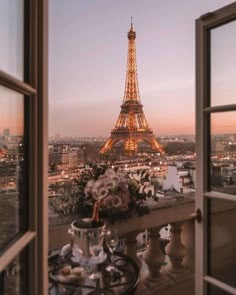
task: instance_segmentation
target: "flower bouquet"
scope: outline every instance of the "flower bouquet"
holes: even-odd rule
[[[117,172],[110,168],[94,165],[90,165],[90,168],[83,170],[76,181],[77,185],[76,188],[69,198],[65,200],[61,207],[68,208],[63,211],[77,213],[79,218],[90,218],[94,221],[98,222],[100,218],[112,223],[126,219],[134,215],[141,216],[150,213],[150,209],[144,203],[147,195],[139,192],[140,187],[139,183],[126,172]]]

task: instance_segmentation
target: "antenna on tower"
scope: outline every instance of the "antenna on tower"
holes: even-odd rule
[[[133,17],[131,15],[131,29],[133,29]]]

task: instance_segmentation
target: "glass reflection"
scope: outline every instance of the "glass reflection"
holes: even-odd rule
[[[24,25],[23,27],[24,19],[24,0],[0,0],[0,21],[1,19],[0,34],[1,45],[0,56],[0,69],[12,75],[21,80],[23,80],[23,56],[24,34]]]
[[[25,223],[27,215],[25,210],[27,210],[26,201],[26,197],[24,191],[24,109],[24,99],[23,95],[19,94],[0,86],[0,168],[0,250],[20,232],[26,230],[26,223]]]
[[[229,295],[231,294],[227,292],[221,289],[220,289],[217,287],[213,285],[208,284],[210,285],[208,285],[208,290],[207,294],[210,295]]]
[[[26,249],[24,252],[11,262],[5,270],[0,273],[0,294],[3,295],[19,295],[28,294],[27,289],[27,256]]]
[[[211,30],[211,105],[213,106],[217,105],[234,104],[236,103],[236,60],[235,56],[236,48],[236,20],[226,24],[215,29]]]
[[[231,194],[236,194],[236,112],[226,112],[222,113],[215,113],[211,114],[211,161],[210,165],[211,177],[211,190]]]
[[[236,200],[232,201],[217,199],[208,199],[209,217],[209,226],[210,230],[208,236],[208,274],[213,277],[233,287],[236,287],[236,254],[235,256],[236,242],[235,228],[236,222]]]

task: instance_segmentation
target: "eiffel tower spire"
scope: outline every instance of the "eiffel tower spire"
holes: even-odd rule
[[[133,153],[137,151],[139,142],[144,141],[148,142],[154,150],[158,151],[162,151],[160,146],[155,138],[151,129],[148,125],[147,121],[143,112],[143,106],[140,98],[138,84],[137,68],[136,55],[136,47],[135,45],[136,33],[133,26],[133,21],[131,16],[131,27],[128,33],[128,54],[127,63],[126,78],[124,95],[123,102],[121,106],[121,110],[117,121],[115,127],[111,132],[111,135],[100,150],[100,153],[106,153],[112,148],[115,143],[119,141],[123,141],[125,150],[128,153]]]
[[[128,41],[129,39],[128,48],[127,67],[125,89],[123,102],[133,101],[137,101],[140,102],[140,98],[138,84],[137,70],[136,55],[136,44],[135,46],[136,33],[133,27],[133,22],[131,16],[131,27],[129,32],[128,33]]]

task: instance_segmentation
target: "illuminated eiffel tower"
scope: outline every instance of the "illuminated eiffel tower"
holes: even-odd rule
[[[143,111],[143,106],[140,99],[138,84],[137,70],[136,57],[136,49],[135,45],[136,33],[133,27],[132,18],[131,19],[131,27],[128,33],[128,52],[127,67],[125,89],[123,101],[120,113],[114,129],[113,128],[111,132],[111,136],[107,140],[99,152],[102,154],[109,152],[114,145],[119,141],[124,142],[124,148],[127,153],[132,154],[137,151],[139,142],[144,141],[150,144],[153,150],[159,151],[161,152],[162,150],[155,137],[154,137],[152,129],[149,127]]]

